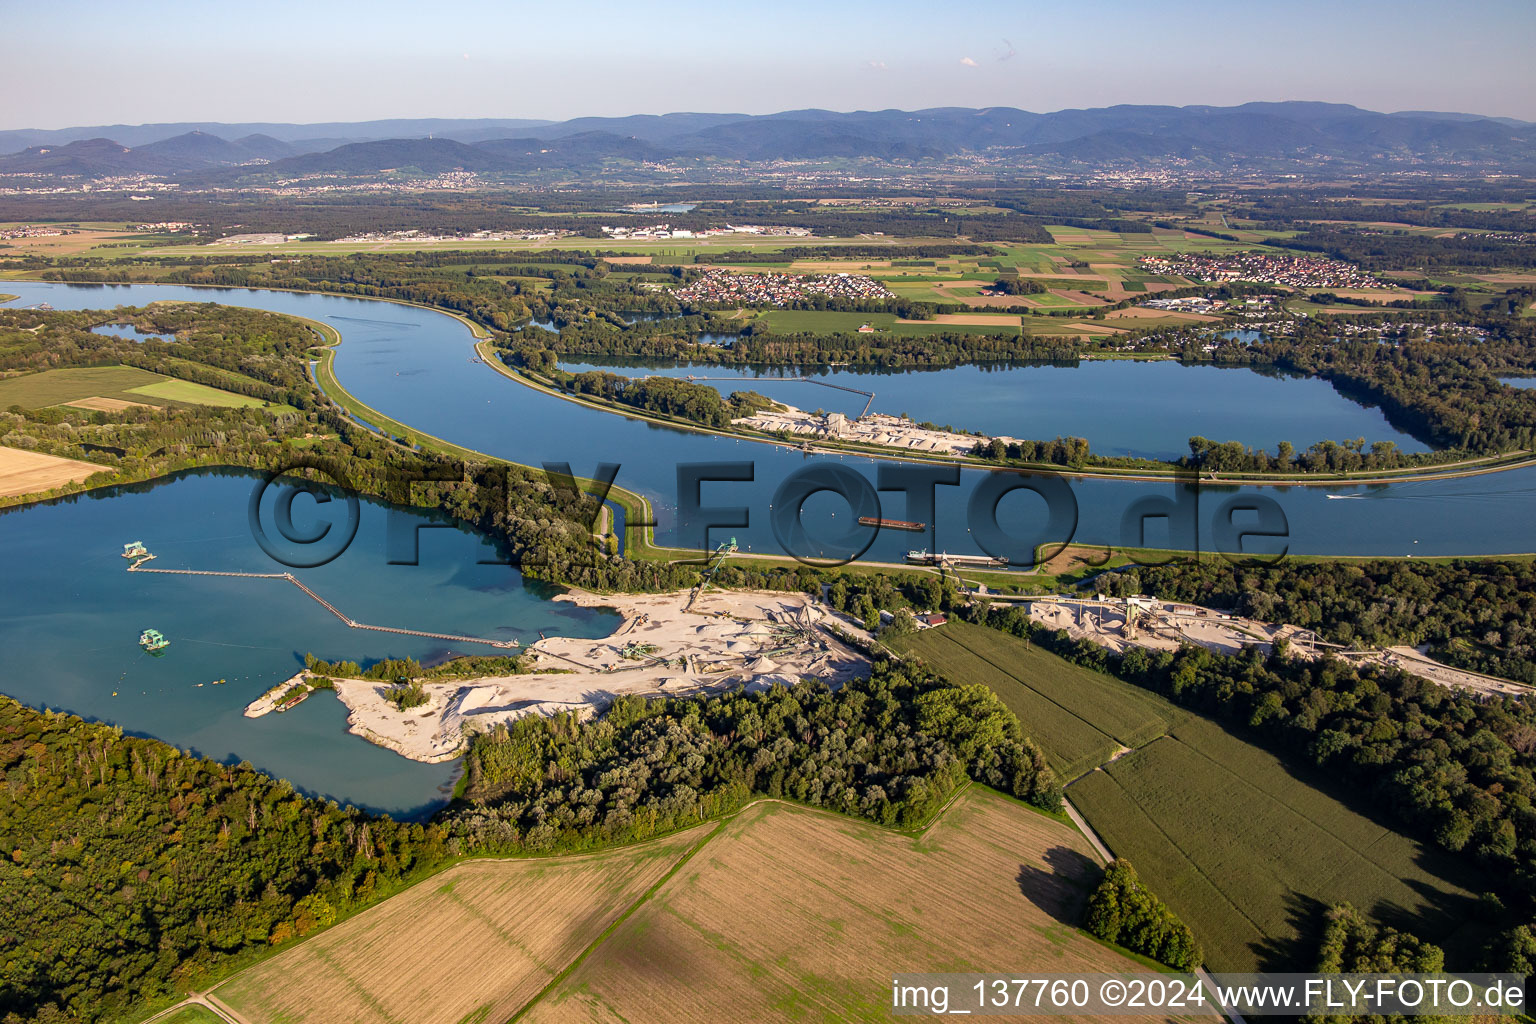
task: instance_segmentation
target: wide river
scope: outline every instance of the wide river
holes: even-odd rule
[[[455,652],[501,654],[494,648],[350,629],[289,583],[266,579],[128,574],[119,555],[123,543],[139,539],[160,556],[151,567],[275,573],[284,572],[253,541],[245,508],[257,479],[245,474],[200,474],[152,486],[115,489],[0,514],[8,585],[0,590],[0,637],[8,658],[0,690],[34,705],[69,710],[226,760],[247,760],[309,792],[399,814],[422,814],[445,797],[457,766],[423,766],[343,733],[344,709],[325,693],[287,714],[245,720],[243,705],[299,667],[304,653],[363,661],[402,655],[429,661]],[[310,294],[159,286],[78,286],[7,281],[20,306],[46,302],[57,308],[108,308],[162,300],[215,301],[295,314],[335,325],[344,337],[335,362],[338,377],[358,399],[400,421],[461,445],[526,464],[567,460],[578,474],[590,474],[600,460],[621,464],[616,483],[647,495],[658,508],[660,542],[698,547],[703,532],[676,517],[679,464],[730,461],[750,464],[751,481],[704,483],[703,504],[746,507],[751,525],[713,529],[711,543],[734,534],[751,551],[782,551],[768,518],[776,487],[806,466],[840,466],[874,482],[883,459],[824,456],[655,424],[578,405],[527,388],[474,361],[471,336],[462,323],[430,310],[393,303]],[[1211,519],[1226,501],[1268,498],[1284,513],[1293,554],[1424,555],[1535,552],[1536,469],[1476,477],[1367,487],[1210,487],[1182,490],[1204,547],[1211,547]],[[294,573],[355,621],[476,637],[534,639],[538,631],[577,636],[607,635],[615,617],[552,601],[506,566],[489,565],[485,540],[457,529],[423,529],[419,566],[388,564],[384,506],[363,501],[357,538],[335,562]],[[1140,499],[1176,497],[1175,484],[1086,479],[1072,482],[1078,542],[1121,543],[1124,512]],[[882,530],[864,557],[896,561],[912,546],[974,553],[966,504],[987,472],[968,468],[958,485],[937,488],[936,537]],[[997,521],[1012,537],[1044,540],[1040,498],[1018,490],[997,503]],[[802,520],[813,536],[848,528],[852,514],[842,499],[823,492],[808,501]],[[963,384],[974,370],[916,374],[936,396],[951,390],[956,425],[969,422]],[[145,657],[135,639],[151,626],[173,641],[164,657]],[[303,497],[293,505],[299,525],[328,514]],[[1151,547],[1170,537],[1165,521],[1151,519],[1142,540]],[[880,492],[886,518],[906,513],[900,493]],[[1125,405],[1138,399],[1123,388],[1102,400]],[[1173,369],[1134,363],[1116,373]],[[1246,550],[1271,550],[1277,542],[1259,539]]]
[[[657,507],[659,541],[698,548],[704,541],[700,524],[678,522],[679,464],[727,461],[751,463],[752,481],[704,483],[702,504],[746,508],[750,525],[712,529],[711,544],[732,535],[753,552],[783,550],[769,522],[769,506],[784,479],[811,463],[838,462],[874,482],[881,460],[851,456],[807,456],[795,450],[668,427],[559,400],[518,384],[473,360],[472,339],[463,324],[435,311],[394,303],[314,294],[163,286],[82,286],[9,281],[4,288],[19,295],[16,306],[47,302],[58,308],[102,308],[160,300],[217,301],[301,315],[335,325],[345,338],[336,356],[336,375],[356,397],[389,416],[446,440],[527,465],[560,460],[585,476],[601,461],[620,463],[616,483],[647,495]],[[1147,519],[1143,533],[1127,535],[1124,520],[1133,503],[1151,496],[1176,497],[1174,484],[1115,480],[1073,480],[1077,542],[1156,546],[1194,535],[1207,550],[1214,544],[1213,522],[1224,506],[1261,496],[1277,504],[1286,520],[1290,553],[1327,555],[1471,555],[1536,551],[1536,469],[1416,483],[1347,487],[1201,486],[1198,496],[1182,493],[1200,512],[1171,535],[1167,520]],[[969,536],[967,504],[985,470],[966,469],[959,485],[937,487],[936,537],[882,530],[863,557],[897,562],[913,546],[964,553],[979,550]],[[1065,539],[1065,534],[1041,532],[1043,500],[1028,491],[1014,491],[997,506],[999,524],[1021,542]],[[955,425],[968,424],[966,383],[974,380],[972,368],[917,374],[911,377],[936,395],[952,394]],[[803,519],[812,532],[843,529],[851,514],[843,500],[825,492],[807,502]],[[1119,423],[1145,398],[1132,384],[1101,396]],[[1187,373],[1188,368],[1141,363],[1115,369],[1119,375]],[[1288,388],[1319,382],[1263,378],[1245,371],[1214,371]],[[902,495],[882,491],[882,515],[903,518]],[[1377,440],[1389,429],[1374,410],[1354,409],[1379,419],[1381,430],[1363,432]],[[1279,543],[1257,538],[1245,550],[1277,550]],[[1259,519],[1228,510],[1228,519],[1240,527]],[[1185,416],[1180,432],[1195,425]]]

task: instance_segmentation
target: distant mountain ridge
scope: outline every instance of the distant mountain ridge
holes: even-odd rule
[[[403,120],[305,125],[171,125],[0,132],[0,146],[26,139],[27,149],[0,158],[0,173],[93,176],[147,174],[226,178],[328,174],[363,176],[401,168],[433,173],[456,170],[495,174],[593,170],[610,162],[826,160],[844,158],[900,162],[937,161],[973,153],[1072,164],[1155,162],[1176,159],[1218,166],[1326,162],[1360,165],[1484,166],[1489,169],[1536,170],[1536,123],[1468,114],[1425,112],[1378,113],[1343,104],[1265,101],[1232,107],[1125,105],[1039,114],[1008,107],[838,112],[812,109],[758,115],[686,112],[611,118],[585,117],[557,123],[531,120]]]

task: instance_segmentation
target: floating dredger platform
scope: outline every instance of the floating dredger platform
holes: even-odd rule
[[[143,631],[139,638],[139,644],[147,653],[157,654],[169,647],[170,641],[156,629],[151,628]]]
[[[147,550],[142,541],[135,541],[124,544],[122,558],[132,560],[130,570],[135,569],[144,563],[153,560],[156,556]]]
[[[874,526],[883,529],[890,529],[914,532],[920,532],[926,529],[926,524],[920,522],[864,516],[858,517],[858,523],[863,526]]]

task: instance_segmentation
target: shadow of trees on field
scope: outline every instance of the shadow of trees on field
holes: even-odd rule
[[[1042,858],[1047,868],[1022,863],[1015,879],[1023,896],[1058,922],[1074,926],[1081,922],[1088,896],[1103,875],[1103,869],[1093,860],[1079,851],[1063,846],[1055,846],[1045,851]]]
[[[1276,972],[1309,970],[1315,967],[1322,935],[1325,925],[1328,905],[1312,896],[1291,889],[1285,899],[1285,914],[1287,927],[1284,932],[1266,936],[1263,941],[1251,943],[1249,947],[1258,961],[1257,970],[1261,972]]]

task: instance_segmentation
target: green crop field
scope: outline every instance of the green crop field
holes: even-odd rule
[[[905,336],[919,336],[943,333],[968,333],[1018,335],[1020,331],[1016,323],[989,325],[973,325],[937,322],[899,322],[895,314],[773,309],[760,314],[760,318],[772,331],[784,333],[807,332],[857,332],[860,326],[867,323],[881,332]]]
[[[1475,937],[1462,926],[1476,915],[1473,880],[1447,854],[1431,849],[1352,809],[1271,755],[1204,718],[1190,716],[1168,735],[1072,783],[1067,794],[1114,853],[1131,861],[1147,884],[1196,932],[1212,969],[1230,971],[1301,969],[1312,965],[1319,915],[1332,903],[1345,900],[1382,921],[1464,954],[1475,949]]]
[[[129,394],[127,389],[158,383],[166,378],[132,366],[104,366],[55,369],[0,380],[0,409],[18,405],[28,408],[40,408],[91,397],[103,397],[150,404],[143,397]]]
[[[1453,947],[1470,948],[1474,940],[1457,928],[1470,912],[1475,886],[1446,855],[1423,846],[1346,805],[1263,750],[1146,690],[1073,664],[999,631],[954,621],[895,640],[895,645],[959,683],[984,683],[1003,699],[1065,780],[1073,780],[1066,793],[1116,855],[1125,857],[1196,933],[1213,968],[1235,971],[1307,966],[1315,952],[1301,936],[1324,906],[1344,899],[1384,921]],[[1125,747],[1137,749],[1111,761]]]
[[[903,651],[918,655],[933,668],[959,683],[982,683],[997,693],[1016,715],[1063,779],[1071,779],[1112,758],[1122,747],[1139,747],[1162,735],[1186,714],[1157,696],[1102,673],[1078,667],[1007,634],[962,622],[951,622],[940,628],[923,630],[896,642]]]
[[[262,406],[261,400],[165,376],[135,367],[117,365],[113,366],[64,368],[39,372],[0,380],[0,409],[18,405],[28,408],[41,408],[92,398],[104,398],[157,406],[188,404],[228,407]]]
[[[131,389],[130,394],[161,399],[169,402],[221,407],[258,407],[263,404],[262,400],[217,389],[193,382],[170,378],[164,378],[158,382]]]

